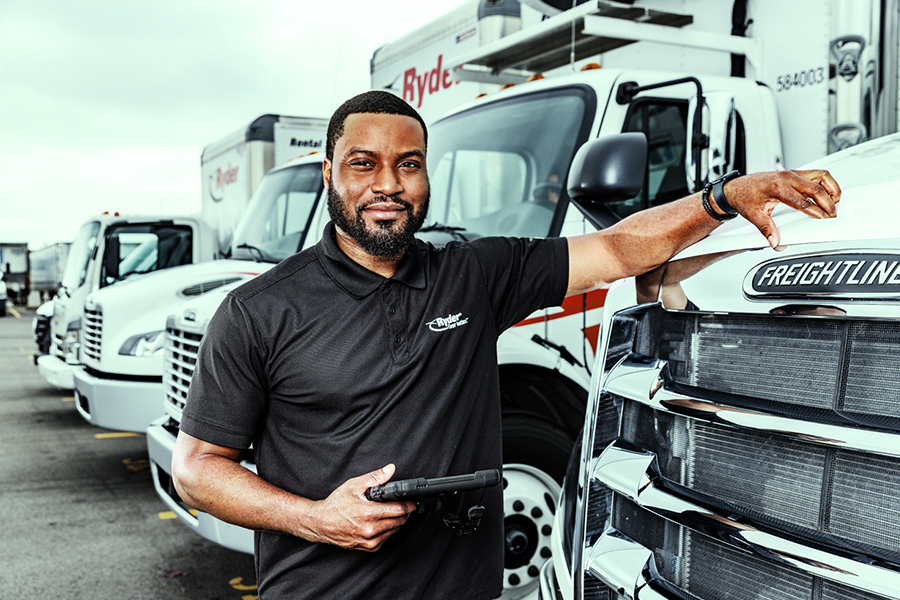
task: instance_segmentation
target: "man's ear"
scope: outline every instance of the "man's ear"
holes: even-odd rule
[[[329,185],[331,174],[331,162],[327,157],[323,161],[322,171],[323,173],[323,179],[326,189]]]

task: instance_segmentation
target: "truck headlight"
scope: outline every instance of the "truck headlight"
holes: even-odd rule
[[[118,354],[128,356],[150,356],[162,352],[164,348],[165,335],[165,331],[155,331],[144,334],[133,336],[127,339],[119,349]]]
[[[81,320],[77,319],[68,324],[66,333],[62,341],[62,351],[66,364],[80,364],[80,336]]]

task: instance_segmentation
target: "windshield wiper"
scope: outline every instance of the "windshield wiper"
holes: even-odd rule
[[[469,241],[466,236],[459,232],[465,231],[467,228],[446,225],[436,222],[432,224],[419,229],[419,233],[434,232],[448,233],[457,240],[464,241]]]
[[[235,247],[238,249],[248,249],[253,258],[254,262],[266,262],[266,258],[265,254],[262,250],[255,246],[243,243]]]

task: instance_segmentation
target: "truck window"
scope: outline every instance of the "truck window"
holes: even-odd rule
[[[172,224],[124,224],[110,228],[110,232],[118,237],[118,276],[113,276],[106,272],[105,266],[101,266],[101,287],[141,274],[191,263],[193,258],[192,245],[192,229],[188,226],[179,226]],[[106,252],[115,251],[111,246],[107,246]]]
[[[630,200],[608,204],[609,208],[623,218],[637,211],[681,198],[690,194],[685,173],[685,163],[687,120],[687,102],[676,102],[665,99],[638,99],[631,104],[622,132],[641,132],[646,135],[648,142],[648,167],[643,188],[638,196]]]
[[[242,220],[235,232],[232,255],[236,258],[247,258],[269,262],[278,262],[297,252],[308,228],[312,214],[323,187],[321,163],[311,163],[302,166],[271,172],[262,179],[245,212],[247,218]]]
[[[548,236],[555,211],[567,201],[563,191],[568,165],[576,150],[587,136],[585,120],[588,103],[592,101],[582,88],[570,88],[547,93],[525,95],[457,114],[437,122],[429,128],[428,166],[431,183],[431,205],[423,236],[427,239],[429,230],[444,230],[448,227],[458,228],[458,233],[467,239],[493,235],[531,237]]]
[[[89,260],[97,242],[100,226],[99,222],[89,222],[82,226],[70,248],[61,282],[62,286],[70,292],[83,285],[87,272]]]

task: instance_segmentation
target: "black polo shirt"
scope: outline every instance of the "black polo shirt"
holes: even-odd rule
[[[436,248],[421,241],[404,257],[395,276],[387,279],[356,264],[338,248],[331,223],[316,246],[291,257],[230,293],[212,319],[201,346],[181,426],[186,433],[211,443],[238,449],[254,445],[259,476],[276,486],[314,500],[323,499],[346,480],[393,463],[398,467],[394,478],[455,475],[501,466],[501,425],[496,344],[499,334],[538,309],[561,304],[569,278],[566,239],[536,240],[488,238]],[[442,514],[415,515],[376,553],[348,551],[286,535],[256,533],[257,574],[261,598],[495,598],[502,590],[503,550],[502,490],[463,494],[447,509],[454,513],[482,501],[487,510],[481,526],[472,536],[458,537],[442,522]]]

